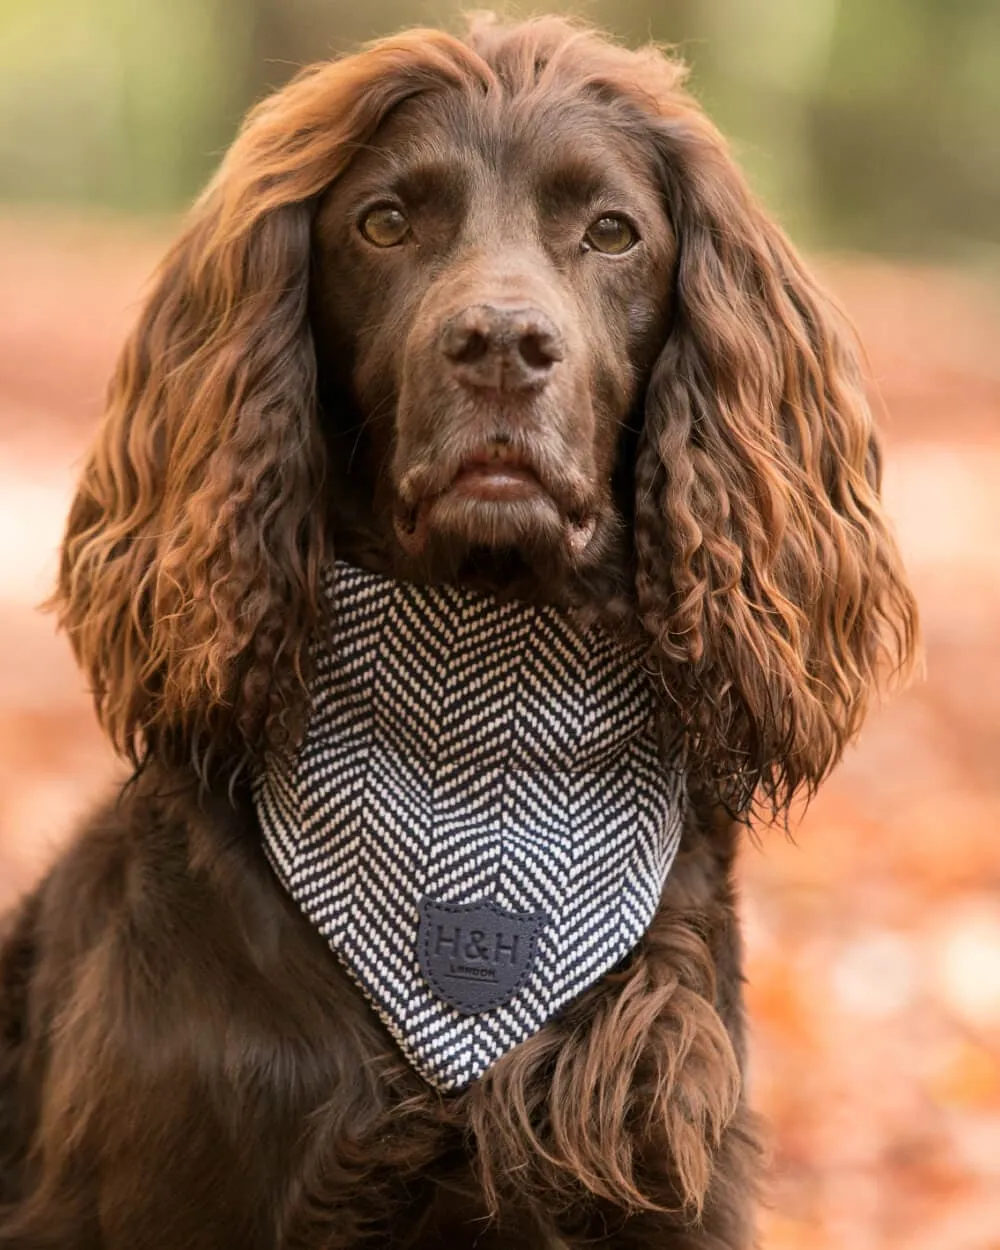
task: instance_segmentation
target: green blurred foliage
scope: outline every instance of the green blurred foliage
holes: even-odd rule
[[[968,259],[994,252],[1000,238],[1000,0],[592,0],[574,5],[555,0],[542,8],[573,11],[634,43],[650,38],[677,44],[694,68],[693,88],[728,134],[759,192],[800,240],[814,245]],[[247,106],[302,65],[406,24],[459,24],[456,4],[441,0],[142,0],[0,0],[0,200],[113,206],[133,211],[171,211],[189,199],[213,169]]]

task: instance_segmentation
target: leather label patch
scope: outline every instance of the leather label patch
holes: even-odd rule
[[[499,1006],[509,1000],[529,976],[537,953],[538,939],[546,918],[540,913],[520,913],[507,911],[488,901],[469,904],[440,903],[426,897],[419,904],[418,961],[423,976],[438,997],[463,1014],[473,1014]]]

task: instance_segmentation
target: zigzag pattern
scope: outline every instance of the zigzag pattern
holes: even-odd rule
[[[629,953],[649,925],[680,840],[686,801],[681,738],[664,753],[657,743],[655,694],[636,657],[598,629],[582,634],[563,613],[442,587],[426,588],[394,581],[339,562],[323,586],[332,603],[331,635],[316,643],[311,722],[296,756],[271,760],[253,790],[265,847],[280,880],[359,984],[411,1063],[436,1087],[451,1091],[475,1079]],[[510,912],[545,914],[531,975],[504,1003],[464,1014],[440,999],[422,974],[417,952],[420,901],[454,904],[492,903]]]

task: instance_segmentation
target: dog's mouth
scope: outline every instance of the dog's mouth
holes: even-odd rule
[[[508,445],[493,442],[481,452],[471,455],[462,462],[448,489],[452,493],[468,499],[502,503],[530,499],[534,496],[547,494],[536,471],[522,455]]]
[[[399,503],[393,519],[399,543],[410,556],[422,555],[435,532],[473,544],[497,547],[535,545],[558,535],[570,557],[581,557],[594,535],[597,524],[597,511],[561,502],[528,455],[504,441],[493,441],[465,455],[440,484],[420,483],[420,474],[405,474],[400,485]]]

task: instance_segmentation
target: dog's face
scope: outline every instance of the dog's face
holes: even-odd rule
[[[459,577],[470,559],[510,570],[511,558],[536,572],[591,567],[614,551],[625,528],[630,473],[613,482],[622,436],[664,337],[675,248],[652,143],[609,101],[572,89],[496,99],[457,90],[408,100],[393,113],[325,196],[314,228],[313,327],[327,421],[350,438],[350,421],[363,424],[364,450],[355,457],[355,485],[367,462],[378,529],[404,558],[408,573],[443,569]]]

